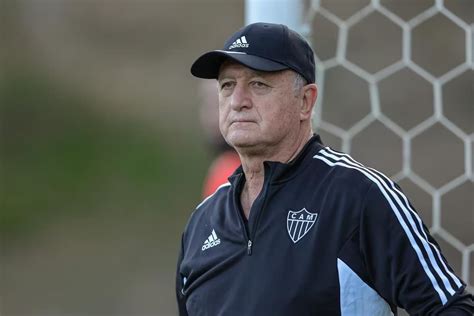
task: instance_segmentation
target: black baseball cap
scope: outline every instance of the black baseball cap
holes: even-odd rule
[[[282,24],[264,23],[259,22],[245,26],[235,33],[226,41],[222,50],[214,50],[206,53],[199,57],[191,66],[191,73],[196,77],[208,79],[214,79],[218,78],[219,70],[222,63],[227,59],[231,59],[250,68],[261,71],[277,71],[287,69],[291,69],[303,76],[309,83],[315,83],[315,73],[314,52],[304,38],[294,31]]]

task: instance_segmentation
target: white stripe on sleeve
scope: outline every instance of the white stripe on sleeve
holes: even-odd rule
[[[416,242],[412,232],[407,224],[401,215],[397,206],[401,208],[406,216],[415,235],[419,240],[428,254],[430,263],[441,279],[447,291],[453,296],[455,292],[444,273],[440,269],[433,255],[433,253],[428,241],[421,236],[406,206],[401,202],[399,198],[377,174],[359,164],[352,162],[344,156],[336,156],[341,154],[334,152],[334,154],[327,152],[328,148],[326,148],[313,157],[322,161],[329,165],[334,166],[336,165],[357,170],[362,173],[368,178],[376,184],[386,199],[406,234],[412,247],[415,251],[422,267],[430,280],[435,290],[438,294],[442,303],[445,304],[447,300],[446,296],[431,271],[425,258]],[[336,162],[329,160],[328,158],[335,160]]]

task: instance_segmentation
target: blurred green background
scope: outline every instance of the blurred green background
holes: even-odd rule
[[[1,294],[0,315],[175,315],[174,273],[180,235],[190,213],[201,198],[201,185],[212,156],[198,123],[198,80],[190,75],[189,68],[194,58],[211,47],[220,48],[227,35],[243,24],[243,1],[67,1],[2,1],[0,10],[2,26],[0,103],[1,131]]]

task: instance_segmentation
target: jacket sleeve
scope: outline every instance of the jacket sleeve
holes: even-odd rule
[[[178,307],[178,311],[180,316],[188,316],[188,314],[186,308],[186,301],[185,296],[182,291],[183,287],[183,279],[181,274],[180,273],[180,266],[184,255],[183,238],[181,238],[181,241],[179,253],[176,274],[176,294]]]
[[[466,285],[455,275],[442,254],[439,247],[420,218],[399,187],[386,178],[381,176],[378,182],[373,183],[367,194],[360,219],[359,232],[359,239],[360,251],[366,267],[369,280],[374,286],[375,290],[391,304],[404,308],[411,315],[473,315],[474,311],[473,297],[465,291]]]

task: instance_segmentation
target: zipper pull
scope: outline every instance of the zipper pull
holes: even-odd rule
[[[248,241],[247,254],[250,256],[252,253],[252,241],[249,239]]]

